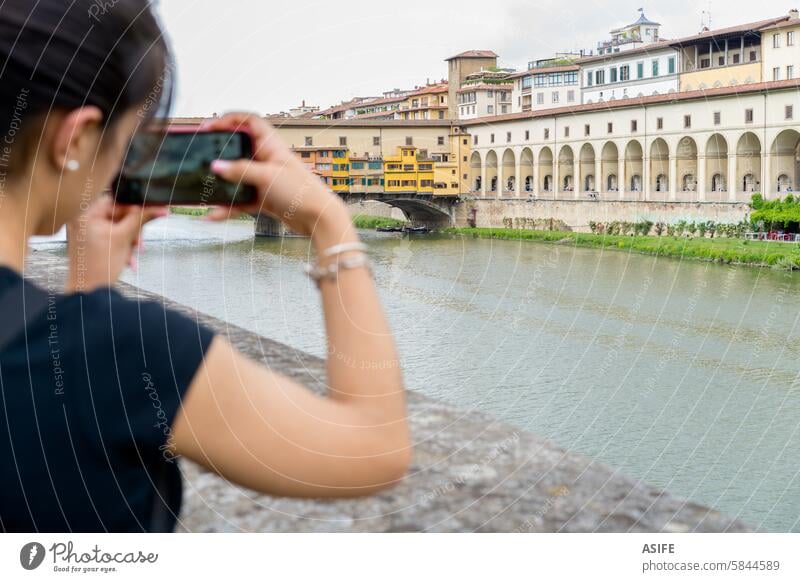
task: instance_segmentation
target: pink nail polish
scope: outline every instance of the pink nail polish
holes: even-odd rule
[[[230,168],[231,164],[229,161],[223,160],[214,160],[211,164],[211,168],[213,172],[218,173],[226,172],[225,171]]]

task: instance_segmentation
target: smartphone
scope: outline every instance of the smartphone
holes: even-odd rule
[[[254,187],[244,184],[233,184],[218,177],[211,170],[211,163],[216,159],[228,160],[251,159],[254,151],[251,136],[245,132],[208,131],[195,127],[168,127],[160,130],[141,132],[134,137],[128,149],[122,169],[112,188],[116,201],[122,204],[139,205],[201,205],[240,206],[257,202],[257,193]]]

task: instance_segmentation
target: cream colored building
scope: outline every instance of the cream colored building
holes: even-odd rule
[[[458,118],[464,120],[508,114],[512,113],[512,96],[513,84],[475,84],[463,86],[458,92]]]
[[[774,51],[770,51],[770,57],[765,54],[763,32],[775,26],[781,26],[797,19],[796,11],[792,11],[788,15],[716,30],[705,30],[699,34],[672,41],[671,45],[680,53],[680,91],[691,91],[734,86],[773,80],[765,75],[766,70],[772,68],[763,61],[768,58],[772,61],[782,58]]]
[[[800,188],[800,95],[794,82],[783,81],[585,105],[544,112],[514,114],[494,119],[460,122],[474,138],[470,164],[470,192],[481,198],[531,198],[573,200],[716,202],[747,202],[754,192],[763,192],[769,199]]]
[[[762,81],[773,81],[795,79],[800,75],[800,13],[793,9],[788,20],[767,27],[761,30],[762,44]]]

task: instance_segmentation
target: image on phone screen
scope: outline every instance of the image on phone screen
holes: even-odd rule
[[[216,159],[229,160],[246,159],[252,157],[252,143],[248,134],[237,132],[169,132],[165,133],[142,133],[134,138],[128,151],[123,169],[115,185],[115,197],[120,203],[151,205],[240,205],[255,201],[255,191],[247,185],[230,183],[216,176],[211,170],[211,163]]]

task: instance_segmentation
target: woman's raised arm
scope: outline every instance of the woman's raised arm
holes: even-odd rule
[[[367,268],[342,269],[336,279],[323,280],[320,285],[328,343],[328,394],[322,397],[240,354],[221,338],[215,339],[186,396],[172,430],[175,451],[206,466],[230,480],[259,491],[275,495],[309,497],[342,497],[368,494],[396,483],[407,472],[411,451],[402,378],[395,346]],[[292,230],[311,235],[318,254],[338,245],[359,241],[345,205],[302,165],[264,120],[251,115],[235,114],[213,121],[213,129],[246,129],[252,133],[256,146],[255,160],[215,164],[215,171],[228,181],[252,183],[261,193],[258,207],[245,210],[267,212],[282,219]],[[323,260],[322,265],[346,256],[352,252]],[[213,217],[224,218],[228,211],[219,209]]]

